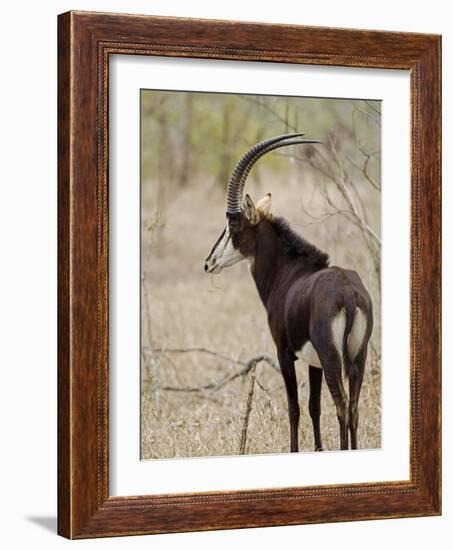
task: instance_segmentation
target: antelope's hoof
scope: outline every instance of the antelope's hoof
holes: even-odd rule
[[[323,448],[321,447],[315,447],[315,452],[319,452],[323,451]]]

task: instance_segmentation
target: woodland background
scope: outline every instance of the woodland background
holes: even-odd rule
[[[360,400],[359,448],[379,448],[381,440],[380,284],[381,274],[381,192],[380,185],[381,131],[380,101],[217,94],[144,90],[141,97],[142,349],[142,458],[164,458],[289,452],[289,432],[286,396],[264,310],[245,262],[224,270],[219,276],[207,276],[203,270],[204,260],[225,225],[225,190],[232,168],[248,147],[261,140],[285,132],[302,131],[323,143],[286,148],[263,157],[251,171],[246,187],[255,202],[268,192],[272,193],[274,213],[285,217],[296,231],[330,255],[331,264],[356,269],[373,297],[375,323]],[[300,450],[313,451],[313,434],[308,409],[308,367],[300,361],[296,364],[301,408]],[[333,450],[339,447],[338,423],[333,403],[324,382],[321,420],[324,449]]]

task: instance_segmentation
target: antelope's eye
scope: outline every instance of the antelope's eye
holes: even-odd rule
[[[228,221],[228,225],[230,232],[231,233],[235,233],[239,231],[241,229],[242,225],[242,219],[231,219]]]

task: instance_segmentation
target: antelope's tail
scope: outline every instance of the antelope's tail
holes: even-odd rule
[[[357,366],[354,362],[353,358],[350,357],[348,349],[348,339],[352,329],[354,323],[357,307],[354,300],[348,300],[345,305],[346,321],[343,339],[343,363],[345,372],[348,379],[354,378],[359,374]]]

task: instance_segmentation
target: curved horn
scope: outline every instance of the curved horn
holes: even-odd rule
[[[320,143],[319,141],[315,140],[310,140],[301,140],[285,141],[273,144],[260,151],[261,152],[252,159],[249,163],[244,170],[240,180],[239,190],[241,198],[243,196],[243,192],[246,180],[253,166],[261,157],[270,152],[281,147],[285,147],[285,146],[301,144]]]
[[[243,156],[236,165],[232,173],[228,184],[227,195],[227,212],[232,214],[241,212],[242,200],[242,193],[240,189],[240,184],[243,172],[249,163],[263,150],[273,144],[283,140],[295,137],[300,137],[304,135],[303,133],[290,133],[271,138],[260,142],[249,149]]]
[[[316,140],[291,139],[291,138],[300,137],[304,135],[303,133],[293,133],[272,138],[259,143],[250,149],[241,159],[237,164],[230,179],[228,187],[227,204],[227,214],[235,214],[241,211],[243,191],[246,179],[253,165],[264,155],[278,148],[291,145],[313,143],[321,143]]]

